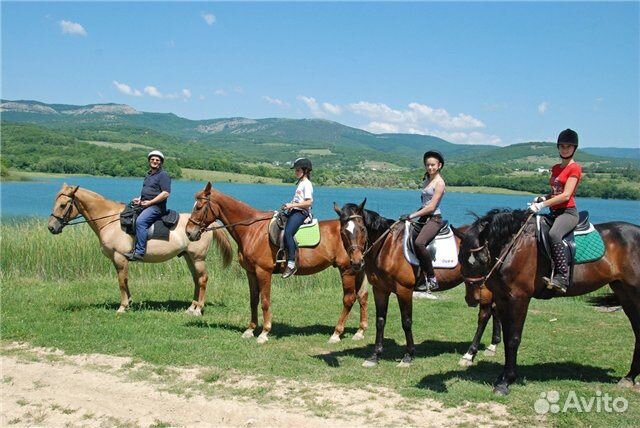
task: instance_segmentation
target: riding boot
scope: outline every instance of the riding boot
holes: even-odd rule
[[[569,270],[568,261],[566,256],[564,243],[554,243],[551,247],[552,258],[554,265],[554,273],[553,277],[549,282],[552,288],[562,293],[566,293],[569,282]]]

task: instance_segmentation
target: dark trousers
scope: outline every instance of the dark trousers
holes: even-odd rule
[[[164,215],[164,211],[157,205],[151,205],[143,210],[138,216],[136,220],[136,234],[135,253],[142,255],[146,254],[146,249],[148,237],[148,230],[154,222],[160,219]]]
[[[438,233],[442,226],[443,222],[441,216],[427,216],[420,219],[421,222],[426,221],[415,241],[414,248],[417,257],[418,257],[421,269],[425,273],[430,277],[435,277],[434,270],[430,253],[426,247],[426,245],[432,241]]]
[[[287,253],[287,261],[295,261],[295,257],[297,246],[294,237],[295,234],[306,219],[307,215],[303,211],[297,210],[292,210],[288,215],[288,219],[284,231],[284,245],[286,249]]]
[[[558,244],[562,242],[563,237],[574,229],[578,223],[579,219],[578,213],[576,208],[566,208],[553,211],[552,214],[554,221],[549,233],[550,240],[552,244]]]

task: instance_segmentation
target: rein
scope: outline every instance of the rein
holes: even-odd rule
[[[87,219],[79,220],[75,222],[66,218],[70,213],[73,206],[75,206],[79,214],[83,216],[85,215],[80,214],[80,210],[76,202],[75,194],[75,193],[71,196],[65,194],[61,194],[61,196],[65,196],[71,199],[71,202],[65,211],[62,216],[58,216],[53,213],[50,214],[50,216],[56,219],[61,223],[63,227],[76,225],[84,223],[88,223],[91,221],[95,221],[115,216],[119,216],[119,213],[112,214],[96,218],[91,219]],[[114,222],[119,220],[119,217],[109,222],[100,228],[101,229]]]
[[[401,220],[397,220],[391,225],[389,227],[380,237],[369,246],[363,254],[363,257],[373,249],[382,239],[386,237],[386,235],[390,233],[395,226],[401,222]]]
[[[511,250],[515,244],[517,240],[522,233],[525,227],[531,218],[535,213],[531,212],[519,230],[513,238],[508,246],[501,252],[500,256],[496,258],[496,262],[490,270],[488,274],[484,276],[475,278],[465,277],[465,281],[468,281],[472,284],[482,282],[481,286],[485,286],[486,282],[496,269],[500,265],[504,262],[504,260],[507,255]],[[482,250],[487,247],[486,241],[485,244],[477,248],[471,249],[470,252],[477,252]]]
[[[252,218],[229,224],[215,225],[211,225],[207,227],[203,227],[203,222],[194,220],[190,217],[188,221],[193,223],[200,228],[200,232],[205,232],[220,229],[224,229],[231,228],[236,226],[241,225],[247,226],[257,222],[273,218],[273,214],[269,216],[262,217],[256,218]],[[201,197],[196,199],[201,199],[207,201],[206,207],[214,214],[217,219],[220,215],[216,215],[210,205],[212,202],[209,196],[205,198]]]

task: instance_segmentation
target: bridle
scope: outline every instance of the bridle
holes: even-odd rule
[[[506,257],[513,247],[531,218],[535,213],[532,212],[523,223],[521,227],[509,244],[501,253],[499,257],[497,257],[495,263],[486,275],[477,277],[470,277],[462,276],[465,283],[472,286],[485,285],[486,282],[497,268],[503,263]],[[488,251],[488,244],[486,241],[482,246],[468,250],[471,254],[483,251],[491,252]]]
[[[273,215],[256,218],[252,218],[229,224],[213,225],[207,226],[203,220],[193,220],[193,212],[188,221],[194,224],[199,228],[199,232],[201,233],[214,230],[226,228],[231,228],[240,225],[247,226],[257,222],[273,218]],[[196,197],[197,200],[206,200],[205,211],[201,218],[206,220],[209,210],[216,219],[220,218],[220,215],[213,210],[211,196],[210,194],[205,197]]]
[[[111,214],[104,216],[92,219],[87,219],[87,218],[72,223],[75,217],[70,219],[70,215],[73,207],[75,207],[78,212],[78,215],[82,215],[76,200],[76,192],[79,188],[79,185],[70,196],[69,195],[62,193],[57,197],[64,196],[70,199],[70,202],[62,215],[63,216],[56,216],[53,212],[49,215],[54,218],[60,222],[62,228],[79,224],[86,223],[112,217],[115,216],[119,216],[119,213]],[[100,230],[107,225],[114,222],[119,220],[119,217],[100,227]]]
[[[355,244],[351,244],[346,250],[350,258],[353,251],[358,250],[362,253],[362,258],[367,253],[369,246],[368,235],[367,233],[367,238],[364,245]],[[358,218],[363,219],[362,215],[356,214],[352,214],[345,219],[345,222],[351,220]],[[366,234],[366,229],[364,226],[363,228]]]

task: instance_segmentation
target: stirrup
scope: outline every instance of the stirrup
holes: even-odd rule
[[[285,263],[287,262],[285,250],[282,248],[281,248],[277,251],[276,256],[275,264],[276,263]]]

